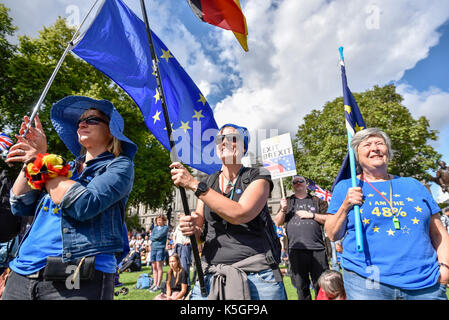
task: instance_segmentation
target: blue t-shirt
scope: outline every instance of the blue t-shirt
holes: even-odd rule
[[[32,274],[45,267],[47,257],[62,257],[61,212],[61,208],[53,202],[48,193],[42,199],[39,205],[39,210],[35,218],[32,226],[19,248],[16,258],[10,262],[9,267],[17,273],[24,275]],[[95,256],[95,269],[105,273],[115,273],[116,269],[117,261],[114,254],[99,254]],[[73,181],[77,179],[77,175],[74,171]]]
[[[343,241],[342,267],[368,278],[373,279],[380,275],[376,281],[401,288],[413,290],[422,289],[436,284],[439,276],[439,270],[436,251],[431,242],[429,231],[429,223],[432,215],[437,213],[441,210],[426,188],[415,179],[396,177],[389,181],[375,182],[369,182],[387,199],[385,199],[367,183],[357,179],[357,185],[362,188],[364,202],[360,207],[364,246],[364,252],[360,253],[356,249],[354,218],[353,210],[349,211],[346,228],[347,233]],[[351,185],[351,180],[347,179],[338,183],[334,190],[328,211],[328,213],[335,214],[342,204]],[[390,181],[392,188],[393,211],[399,220],[400,226],[399,231],[395,228],[390,206],[386,200],[390,201]]]

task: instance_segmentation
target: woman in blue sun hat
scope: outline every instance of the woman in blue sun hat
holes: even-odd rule
[[[35,127],[31,127],[26,139],[18,136],[18,143],[11,147],[7,161],[28,163],[24,168],[25,173],[19,174],[12,189],[10,199],[12,212],[17,215],[35,216],[33,224],[20,246],[17,256],[9,265],[12,271],[3,296],[3,300],[78,299],[96,300],[101,299],[113,299],[114,279],[117,262],[116,254],[125,253],[128,246],[124,221],[125,207],[133,185],[134,173],[133,159],[137,151],[137,146],[123,134],[124,125],[123,120],[111,102],[80,96],[69,96],[55,103],[51,110],[51,121],[60,138],[75,157],[74,161],[67,164],[57,156],[47,154],[47,141],[39,118],[35,117]],[[30,120],[25,116],[20,133],[21,135]]]
[[[192,190],[198,198],[197,206],[195,212],[180,219],[180,229],[185,236],[196,235],[199,242],[204,227],[205,241],[201,256],[207,297],[201,295],[198,282],[193,288],[190,300],[208,299],[213,300],[285,300],[286,296],[278,263],[274,258],[277,249],[280,257],[280,245],[276,248],[271,241],[278,241],[267,204],[268,198],[273,186],[269,172],[263,168],[247,168],[242,165],[241,159],[248,152],[249,134],[245,127],[227,123],[220,128],[215,138],[217,153],[222,162],[222,169],[201,182],[197,180],[179,162],[171,163],[173,184]],[[265,232],[271,232],[274,239]]]

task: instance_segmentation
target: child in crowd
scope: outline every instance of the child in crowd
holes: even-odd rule
[[[316,300],[346,300],[346,293],[344,288],[343,279],[341,273],[335,270],[325,270],[321,275],[318,280],[318,285],[320,288]]]

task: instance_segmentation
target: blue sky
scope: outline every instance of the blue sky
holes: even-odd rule
[[[438,30],[441,34],[438,45],[435,46],[430,49],[428,57],[419,61],[413,69],[407,70],[402,78],[399,82],[403,82],[407,83],[417,90],[423,92],[424,92],[432,88],[437,88],[446,92],[449,88],[449,23],[447,22]],[[449,128],[441,128],[439,135],[439,143],[436,147],[437,151],[443,156],[443,160],[447,163],[449,163]],[[439,194],[439,188],[436,184],[432,184],[431,188],[434,195]],[[446,105],[449,109],[449,100]]]
[[[236,122],[253,130],[278,130],[279,134],[289,132],[294,133],[305,115],[341,95],[341,81],[338,60],[338,46],[344,46],[349,86],[353,92],[365,91],[376,85],[395,83],[398,91],[404,98],[404,104],[415,118],[424,115],[429,119],[431,128],[440,131],[439,140],[431,143],[449,164],[449,58],[449,1],[431,0],[373,0],[369,2],[356,0],[338,1],[318,0],[308,1],[286,0],[241,0],[249,31],[248,40],[250,51],[244,54],[232,33],[198,21],[185,0],[147,0],[152,29],[157,33],[202,91],[215,113],[218,125],[228,122]],[[1,0],[9,8],[20,33],[35,36],[42,26],[52,24],[59,15],[71,21],[76,20],[76,9],[82,18],[94,0]],[[124,0],[140,16],[140,1]],[[438,189],[433,185],[432,190],[435,198],[439,197]],[[34,12],[31,20],[29,12]]]
[[[427,90],[431,87],[436,87],[442,90],[449,90],[449,65],[448,61],[449,45],[449,23],[446,22],[438,31],[442,34],[439,40],[439,44],[431,48],[428,58],[419,61],[414,68],[406,71],[401,81],[406,81],[418,90],[423,91]]]

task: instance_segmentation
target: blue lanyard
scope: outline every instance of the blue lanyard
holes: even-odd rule
[[[234,195],[235,187],[236,184],[240,175],[240,174],[242,171],[244,167],[243,165],[242,165],[238,173],[235,183],[232,184],[232,188],[230,198],[232,200]],[[229,183],[228,184],[229,186]]]

